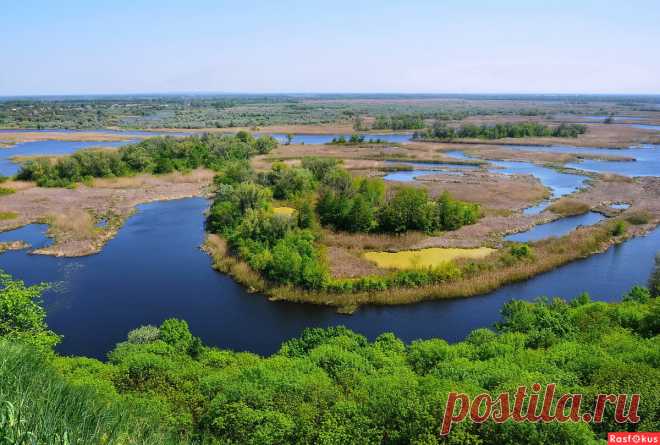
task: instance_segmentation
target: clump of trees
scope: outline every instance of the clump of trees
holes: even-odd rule
[[[404,130],[415,130],[424,128],[425,124],[423,116],[414,114],[399,114],[397,115],[380,115],[376,117],[372,127],[373,129]]]
[[[27,437],[36,443],[65,442],[64,436],[73,443],[130,443],[143,444],[229,443],[253,444],[420,443],[474,444],[531,443],[539,445],[603,443],[609,431],[658,431],[660,425],[659,367],[657,357],[659,299],[637,286],[618,303],[592,302],[586,293],[571,301],[559,299],[529,301],[513,300],[503,305],[501,321],[492,328],[475,329],[462,340],[451,344],[439,337],[405,343],[391,333],[382,333],[372,341],[344,327],[306,329],[299,337],[285,341],[275,353],[267,357],[206,346],[194,336],[186,322],[170,318],[158,326],[138,328],[110,352],[106,363],[86,357],[60,356],[51,350],[35,350],[24,342],[37,335],[52,336],[45,324],[24,326],[22,320],[33,318],[34,309],[21,303],[4,307],[0,344],[0,428],[7,443],[24,443],[15,439]],[[451,391],[469,394],[470,399],[487,392],[494,400],[504,391],[513,396],[519,385],[530,389],[532,383],[557,384],[558,393],[583,394],[582,407],[593,408],[597,394],[640,394],[637,423],[616,423],[612,404],[606,407],[602,422],[509,422],[457,423],[446,438],[438,437],[443,411]],[[22,299],[14,292],[0,288],[0,300]],[[10,279],[3,283],[13,289],[21,287]]]
[[[338,137],[334,137],[331,142],[328,143],[328,145],[356,145],[365,143],[370,144],[382,144],[387,142],[379,138],[366,138],[365,135],[356,134],[352,134],[348,139],[345,136],[341,135]]]
[[[422,230],[430,233],[439,230],[455,230],[463,225],[475,223],[481,213],[479,206],[452,199],[447,192],[434,201],[423,188],[399,187],[387,193],[383,180],[379,178],[354,178],[332,158],[310,157],[303,159],[300,167],[275,163],[270,171],[254,174],[246,161],[225,162],[215,178],[216,194],[207,219],[207,229],[227,239],[233,252],[264,277],[275,283],[300,286],[309,289],[339,291],[379,290],[395,287],[427,285],[457,277],[460,271],[454,267],[421,271],[402,271],[383,277],[372,277],[349,281],[332,279],[324,259],[323,248],[318,242],[320,225],[353,232],[377,232],[399,233],[409,230]],[[273,199],[289,201],[297,209],[293,216],[274,214]]]
[[[277,215],[272,210],[273,189],[279,190],[283,197],[290,197],[304,190],[304,181],[298,183],[302,189],[296,190],[287,186],[280,176],[276,175],[278,188],[271,188],[254,182],[224,183],[219,185],[207,219],[207,230],[220,234],[228,240],[233,251],[249,264],[251,268],[259,272],[272,281],[283,284],[290,284],[308,288],[320,288],[327,279],[328,271],[321,252],[316,243],[316,235],[312,229],[314,216],[306,212],[299,212],[300,217],[294,219],[284,215]],[[292,175],[312,176],[308,169],[292,169],[305,171]],[[282,169],[288,175],[289,168]]]
[[[355,232],[379,231],[393,233],[399,233],[411,230],[418,230],[430,233],[439,230],[455,230],[464,225],[475,223],[481,214],[480,205],[454,200],[446,191],[438,199],[432,200],[425,189],[411,186],[399,186],[386,194],[382,179],[360,178],[354,181],[345,170],[336,170],[326,177],[322,183],[317,204],[317,212],[322,223],[340,230]]]
[[[533,122],[515,123],[509,123],[490,125],[483,125],[479,126],[470,124],[464,125],[457,128],[450,127],[441,121],[436,121],[431,127],[420,131],[416,131],[413,135],[413,139],[427,139],[446,140],[466,138],[492,139],[511,138],[534,137],[576,137],[586,132],[586,126],[579,124],[571,124],[563,123],[556,127],[552,127]]]
[[[277,146],[277,141],[270,136],[261,136],[257,138],[246,132],[240,132],[235,135],[217,135],[207,134],[179,139],[170,137],[159,137],[146,139],[138,143],[125,146],[116,151],[100,150],[86,150],[77,152],[70,156],[60,158],[53,162],[45,158],[30,160],[24,163],[17,176],[18,180],[31,180],[44,187],[61,187],[95,178],[128,176],[139,173],[149,173],[160,174],[175,171],[187,171],[201,167],[220,169],[224,167],[227,162],[247,160],[251,155],[268,153]]]

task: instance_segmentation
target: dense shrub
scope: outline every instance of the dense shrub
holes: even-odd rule
[[[102,150],[83,150],[66,157],[59,158],[53,162],[45,158],[26,161],[17,175],[17,179],[36,181],[39,186],[50,187],[66,186],[92,178],[113,177],[125,176],[142,172],[160,174],[176,171],[186,171],[202,167],[213,168],[222,172],[221,178],[225,176],[235,180],[245,179],[246,170],[244,161],[254,154],[268,152],[276,146],[277,142],[271,136],[262,136],[256,139],[248,133],[240,132],[234,136],[201,135],[178,139],[169,137],[148,138],[138,143],[125,146],[116,151]]]
[[[404,130],[420,129],[424,128],[425,123],[422,115],[412,115],[402,114],[400,115],[395,115],[387,116],[381,115],[377,116],[372,127],[374,129]]]
[[[186,323],[174,318],[140,332],[165,332],[165,338],[117,344],[106,363],[82,357],[65,357],[40,353],[19,343],[16,337],[0,339],[0,429],[7,443],[22,443],[16,437],[30,437],[34,443],[259,443],[382,443],[517,444],[596,444],[604,440],[608,431],[657,431],[660,427],[660,370],[657,366],[659,303],[646,289],[636,287],[619,303],[592,302],[585,293],[572,301],[540,299],[534,302],[513,300],[503,305],[501,321],[493,329],[475,329],[463,340],[451,344],[442,339],[417,340],[407,345],[390,333],[383,333],[372,341],[344,327],[314,328],[303,331],[299,337],[285,341],[277,352],[267,357],[197,345],[193,354],[188,346],[196,342]],[[555,383],[559,393],[583,394],[583,408],[592,408],[596,394],[641,394],[639,409],[640,423],[615,423],[612,407],[607,408],[602,422],[507,422],[501,425],[489,419],[482,423],[456,423],[447,438],[437,435],[449,392],[456,391],[470,395],[510,393],[510,398],[519,386],[531,387],[532,383]],[[410,271],[403,280],[418,280],[424,274]],[[12,323],[10,331],[20,331],[20,326]]]
[[[399,233],[411,230],[430,232],[438,230],[454,230],[477,221],[481,214],[479,206],[452,199],[448,193],[444,193],[435,201],[430,199],[426,190],[418,187],[400,186],[393,189],[386,198],[384,182],[377,178],[361,178],[353,180],[347,171],[339,169],[335,169],[325,174],[323,184],[320,189],[316,210],[322,224],[331,226],[337,229],[355,232],[379,231],[393,233]]]
[[[446,140],[464,138],[497,139],[506,138],[539,137],[575,137],[586,132],[586,126],[579,124],[567,124],[563,123],[556,127],[551,127],[533,122],[517,123],[510,123],[478,126],[469,124],[456,128],[449,127],[444,122],[436,121],[431,128],[427,128],[421,131],[414,132],[413,139],[433,139]]]

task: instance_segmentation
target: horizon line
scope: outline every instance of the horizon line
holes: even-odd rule
[[[627,96],[660,97],[660,93],[636,93],[614,92],[601,93],[587,92],[574,93],[560,92],[443,92],[343,92],[339,91],[333,92],[321,92],[307,91],[257,92],[241,91],[237,92],[225,91],[181,91],[123,92],[68,93],[39,93],[17,94],[0,94],[0,99],[11,98],[71,97],[85,97],[104,96],[108,97],[135,96],[172,96],[176,95],[187,96],[198,96],[202,95],[215,96],[334,96],[455,96],[545,96],[554,97],[589,96]]]

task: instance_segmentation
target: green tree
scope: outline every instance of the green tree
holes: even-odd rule
[[[46,285],[26,286],[21,280],[13,280],[11,276],[0,270],[0,336],[8,339],[17,340],[33,345],[44,350],[49,350],[60,341],[60,337],[48,329],[45,320],[46,313],[41,304],[41,294],[47,287]]]
[[[656,298],[660,297],[660,251],[656,253],[655,259],[655,263],[654,268],[649,279],[648,287],[650,292],[652,296]]]
[[[181,351],[187,351],[190,347],[193,341],[193,337],[189,330],[187,322],[183,320],[179,320],[174,318],[171,318],[164,321],[159,328],[159,339]]]

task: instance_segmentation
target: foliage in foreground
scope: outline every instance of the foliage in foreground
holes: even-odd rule
[[[170,319],[159,327],[147,326],[134,331],[109,354],[108,363],[82,357],[64,357],[36,352],[9,340],[0,342],[0,401],[3,407],[4,433],[33,432],[40,443],[59,443],[52,438],[69,437],[69,443],[157,443],[173,437],[179,442],[247,444],[297,443],[346,444],[580,444],[595,443],[609,431],[657,431],[660,427],[660,300],[644,288],[636,287],[619,303],[591,302],[586,294],[569,303],[563,300],[511,301],[502,308],[503,319],[493,330],[477,329],[455,345],[440,339],[417,341],[407,345],[388,332],[371,341],[343,327],[304,330],[301,337],[284,342],[277,353],[267,357],[203,346],[190,332],[186,322]],[[460,423],[446,439],[437,435],[448,392],[458,391],[474,395],[485,391],[494,395],[534,383],[557,383],[559,393],[582,393],[587,407],[597,394],[641,393],[640,424],[615,424],[612,410],[608,407],[602,424],[572,423]],[[10,413],[20,413],[21,422],[7,422]],[[159,429],[153,430],[153,421],[158,419]],[[20,319],[21,308],[12,318]]]

